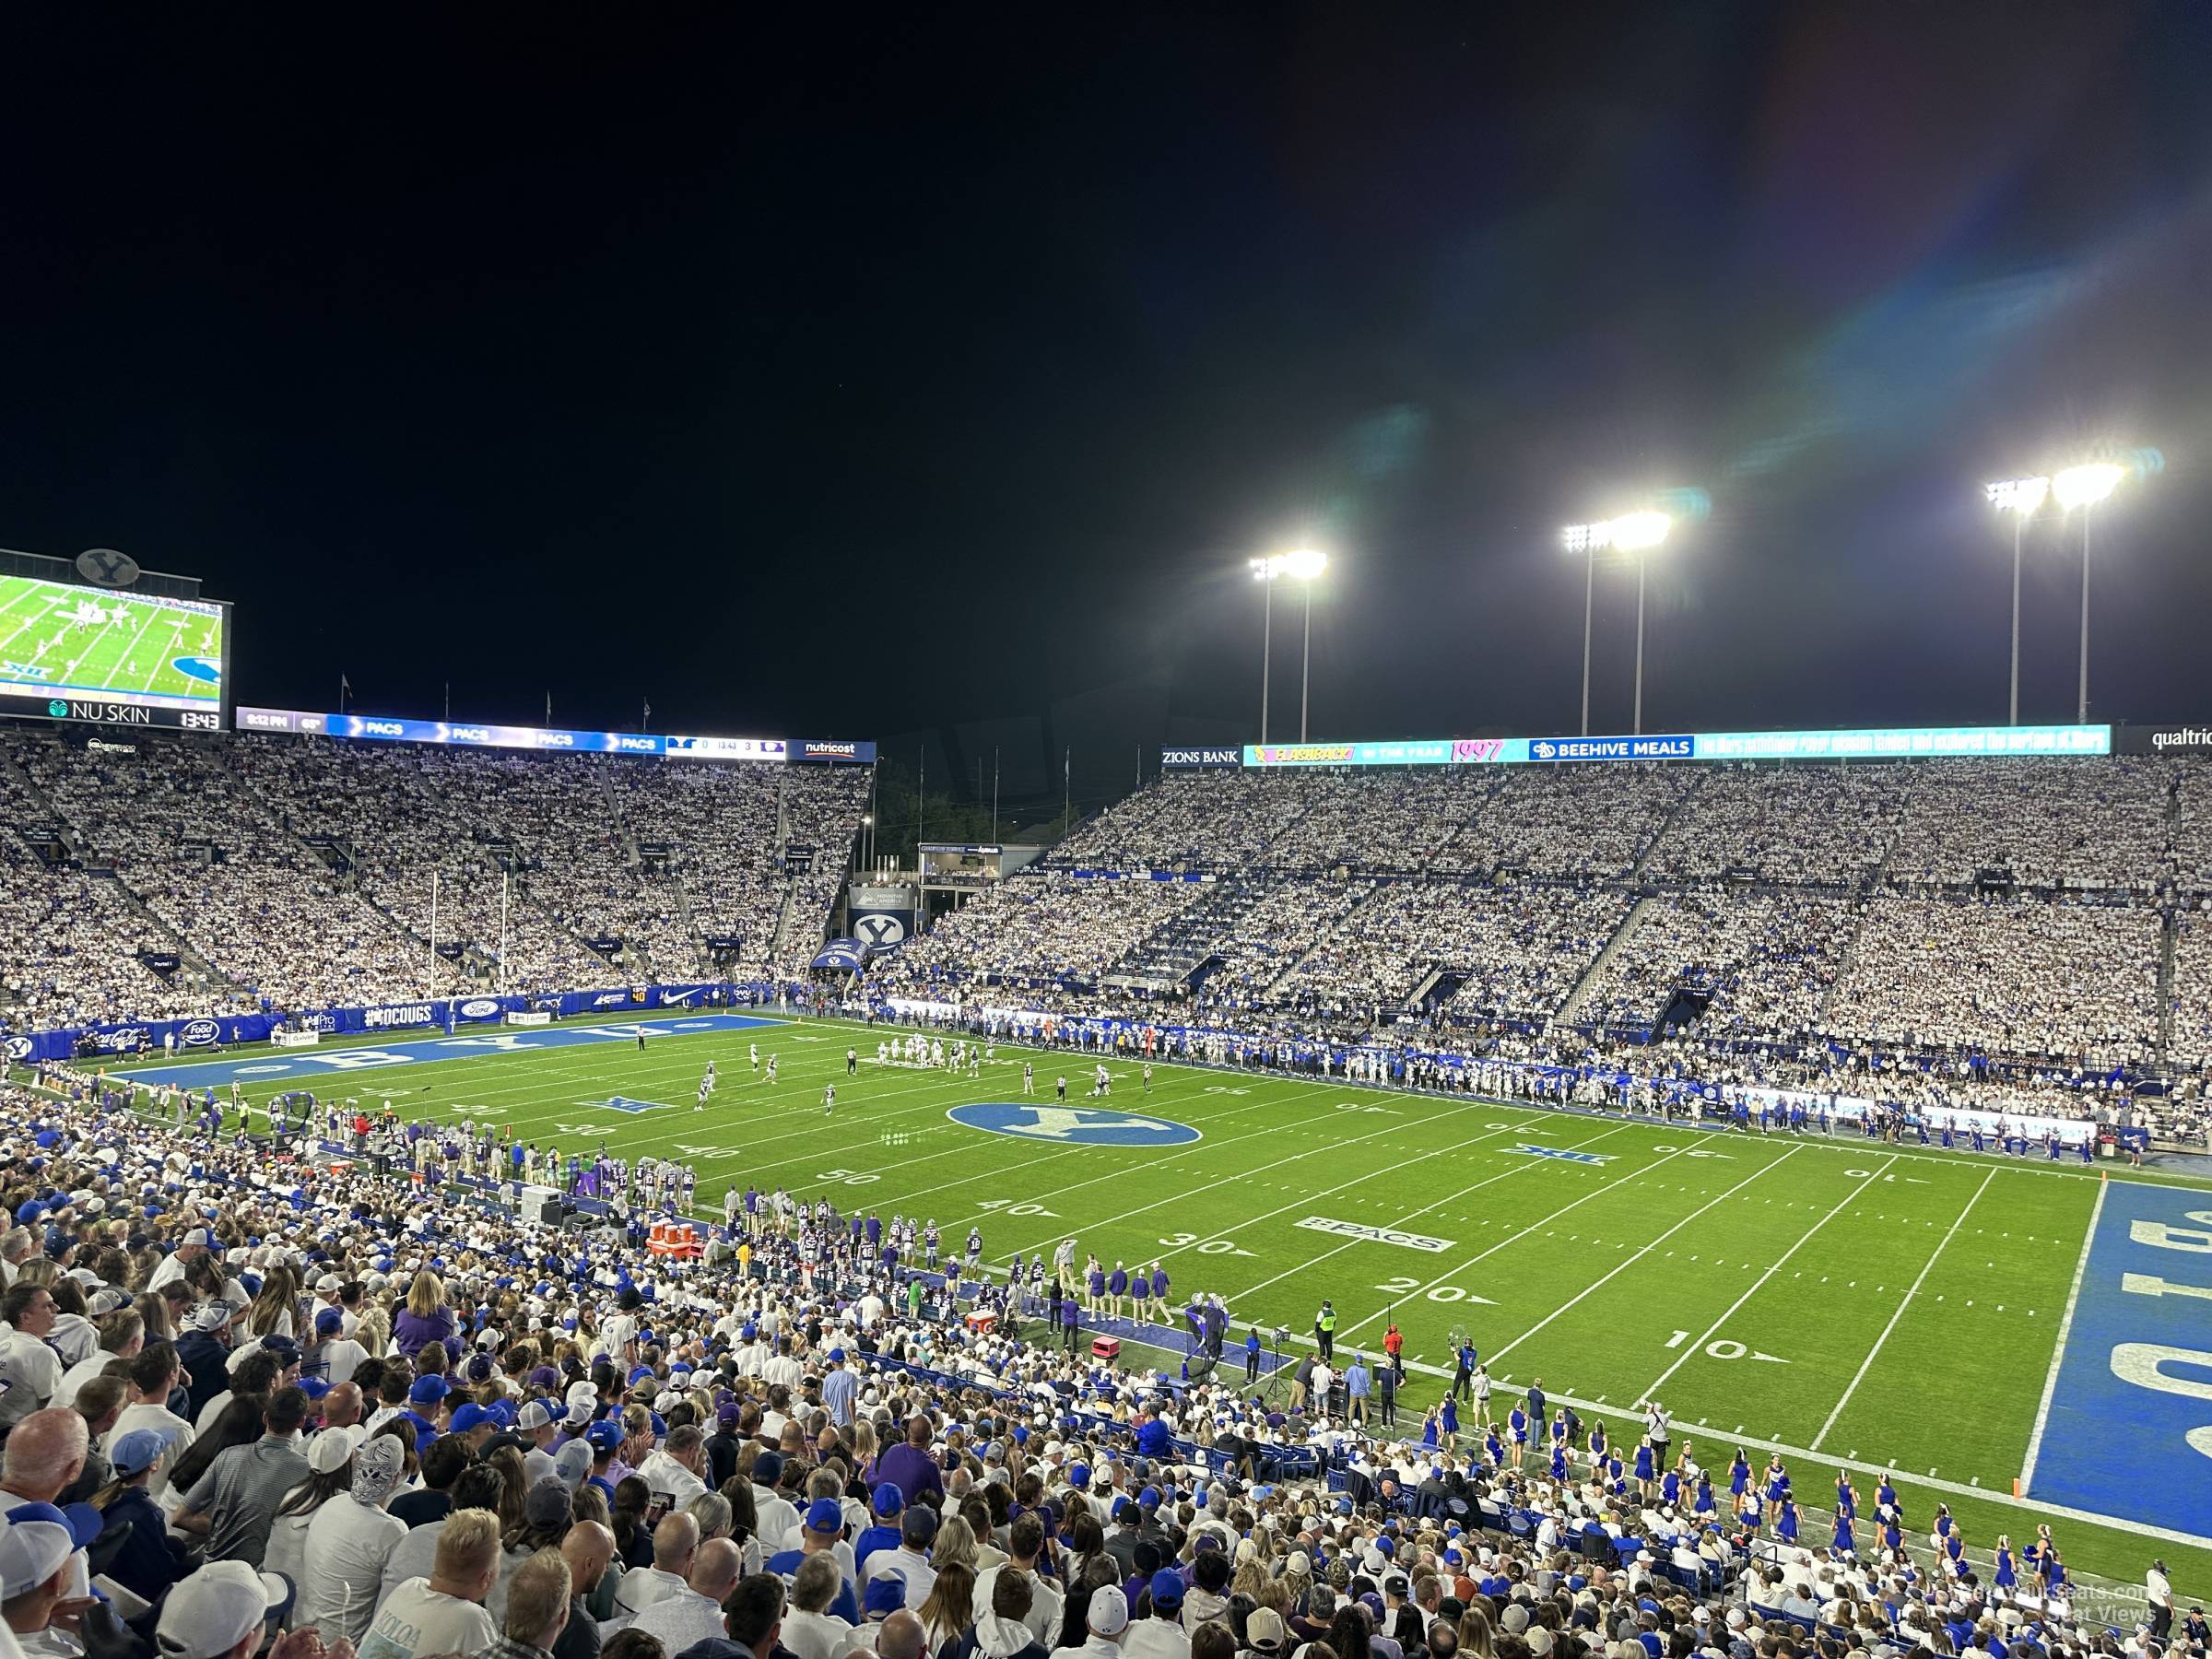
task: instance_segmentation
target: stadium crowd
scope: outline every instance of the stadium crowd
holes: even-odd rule
[[[863,773],[744,762],[685,765],[604,757],[504,753],[243,735],[226,739],[82,743],[12,726],[0,733],[0,937],[7,946],[1,1018],[14,1028],[251,1010],[262,1003],[290,1011],[394,1001],[498,983],[518,993],[581,988],[625,978],[700,978],[720,940],[722,971],[731,976],[803,965],[821,935],[867,787]],[[212,993],[169,986],[138,961],[139,947],[194,953],[221,977]],[[65,837],[67,856],[54,868],[32,854],[22,832],[46,826]],[[823,850],[805,874],[786,874],[786,848]],[[776,956],[787,905],[791,947]]]
[[[2196,1121],[2211,1061],[2203,930],[2212,797],[2196,761],[2119,759],[1838,765],[1174,771],[1080,827],[1038,867],[993,885],[867,974],[870,997],[1194,1021],[1251,1041],[1447,1049],[1473,1059],[1802,1088],[1861,1073],[1895,1088],[2106,1111],[2110,1073],[2171,1073],[2166,1095],[2133,1104],[2152,1121]],[[830,912],[868,785],[864,771],[737,762],[703,765],[265,737],[88,746],[15,730],[0,740],[0,805],[18,834],[0,840],[1,1021],[15,1030],[85,1018],[328,1007],[497,984],[536,992],[658,975],[800,980]],[[152,973],[136,953],[172,947],[219,977],[211,990]],[[68,857],[40,858],[20,837],[37,824],[59,827]]]
[[[435,1659],[449,1653],[500,1659],[1773,1659],[1793,1653],[2115,1654],[2206,1651],[2203,1621],[2178,1622],[2162,1570],[2147,1573],[2143,1627],[2117,1631],[2074,1618],[2074,1584],[2049,1534],[2018,1552],[1902,1501],[1885,1481],[1861,1498],[1827,1466],[1798,1473],[1677,1436],[1658,1403],[1617,1423],[1408,1375],[1382,1356],[1300,1354],[1288,1394],[1120,1369],[1023,1332],[1001,1288],[951,1304],[941,1285],[861,1255],[823,1283],[788,1221],[740,1213],[699,1260],[652,1254],[632,1236],[564,1233],[380,1181],[367,1163],[207,1141],[133,1120],[77,1078],[69,1104],[0,1084],[0,1157],[14,1228],[0,1236],[1,1570],[9,1637],[27,1653],[115,1659]],[[1513,1422],[1534,1430],[1525,1461],[1505,1444]],[[810,1218],[830,1233],[844,1222],[821,1203]]]

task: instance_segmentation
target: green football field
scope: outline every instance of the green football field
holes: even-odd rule
[[[23,578],[0,577],[0,682],[55,691],[149,693],[217,701],[220,695],[219,671],[223,653],[219,616],[101,590],[53,584]]]
[[[1635,1441],[1639,1402],[1660,1397],[1706,1467],[1723,1471],[1739,1443],[1758,1468],[1780,1447],[1808,1512],[1824,1513],[1838,1467],[1852,1466],[1869,1510],[1875,1468],[1895,1467],[1912,1528],[1924,1535],[1936,1501],[1948,1501],[1977,1552],[2050,1518],[2073,1568],[2129,1582],[2159,1552],[2182,1588],[2212,1590],[2212,1549],[2013,1501],[2100,1188],[2097,1170],[1813,1137],[1718,1133],[1260,1075],[1159,1065],[1147,1095],[1135,1062],[1113,1060],[1111,1108],[1188,1126],[1199,1138],[1171,1147],[1061,1144],[966,1126],[947,1112],[977,1102],[1018,1102],[1022,1060],[1037,1064],[1039,1104],[1065,1070],[1072,1106],[1086,1107],[1090,1057],[1003,1047],[980,1078],[876,1065],[880,1029],[812,1021],[761,1029],[656,1035],[642,1053],[627,1041],[427,1060],[386,1070],[250,1083],[255,1100],[300,1086],[438,1122],[495,1122],[542,1148],[683,1159],[700,1172],[700,1208],[718,1216],[724,1189],[749,1182],[855,1211],[934,1217],[951,1249],[979,1224],[992,1267],[1074,1236],[1080,1253],[1167,1266],[1175,1292],[1218,1291],[1237,1323],[1309,1334],[1324,1295],[1339,1310],[1338,1350],[1374,1352],[1391,1318],[1404,1330],[1410,1373],[1400,1414],[1410,1433],[1444,1390],[1452,1332],[1468,1332],[1496,1379],[1498,1411],[1532,1382]],[[747,1065],[751,1043],[782,1060],[773,1089]],[[722,1081],[705,1112],[692,1106],[710,1057]],[[848,1041],[863,1053],[860,1077],[842,1076]],[[1825,1546],[1826,1524],[1807,1516],[1806,1540]],[[825,1119],[821,1090],[835,1080],[836,1114]],[[606,1110],[615,1096],[646,1111]]]

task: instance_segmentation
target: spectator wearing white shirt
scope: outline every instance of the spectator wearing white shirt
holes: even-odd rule
[[[362,1441],[353,1453],[351,1482],[346,1493],[323,1505],[310,1524],[302,1557],[302,1580],[297,1626],[316,1625],[327,1641],[340,1635],[358,1643],[369,1629],[381,1591],[384,1560],[407,1528],[384,1509],[405,1477],[405,1451],[398,1439],[376,1433]]]
[[[638,1614],[629,1628],[660,1640],[667,1654],[677,1654],[700,1641],[719,1640],[724,1633],[722,1605],[743,1574],[743,1556],[737,1546],[726,1538],[716,1538],[698,1547],[684,1587],[658,1599]]]
[[[441,1529],[431,1574],[406,1580],[382,1602],[359,1651],[364,1659],[418,1659],[418,1655],[477,1653],[492,1645],[499,1634],[483,1603],[500,1574],[502,1556],[498,1515],[479,1508],[453,1512]]]

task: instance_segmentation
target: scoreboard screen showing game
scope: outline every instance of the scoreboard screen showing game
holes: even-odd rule
[[[170,598],[0,574],[0,714],[206,731],[225,729],[229,607],[220,602]]]

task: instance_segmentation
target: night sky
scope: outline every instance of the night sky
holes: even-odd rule
[[[613,726],[735,734],[878,737],[964,776],[996,749],[1008,795],[1053,789],[1071,748],[1078,795],[1127,785],[1143,747],[1257,736],[1261,606],[1245,559],[1310,541],[1335,560],[1312,606],[1316,738],[1573,730],[1583,579],[1558,528],[1693,487],[1712,500],[1651,571],[1646,730],[2002,721],[2010,537],[1980,499],[1983,480],[2155,445],[2165,470],[2127,483],[2096,522],[2092,718],[2212,719],[2203,634],[2211,611],[2212,8],[2192,0],[1983,6],[1947,3],[1287,8],[821,11],[818,33],[763,33],[761,7],[352,11],[350,34],[309,9],[19,7],[8,22],[0,545],[56,554],[111,545],[236,601],[240,700],[325,710],[344,672],[370,711],[495,719]],[[2072,717],[2080,531],[2052,517],[2028,537],[2024,717]],[[1599,572],[1594,730],[1627,730],[1634,577]],[[1296,735],[1299,605],[1278,594],[1273,737]]]

